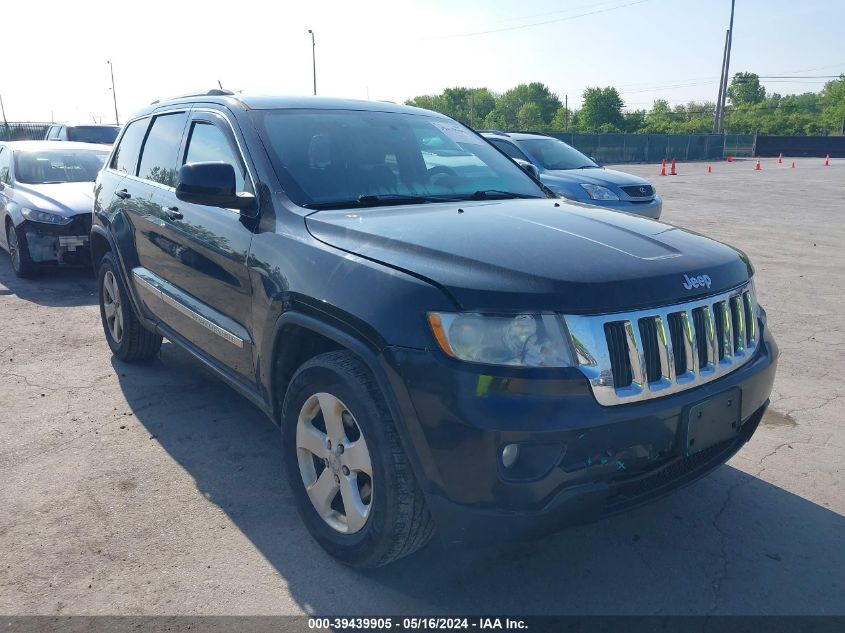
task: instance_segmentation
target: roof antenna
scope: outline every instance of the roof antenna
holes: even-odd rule
[[[218,79],[218,84],[221,90],[223,90],[222,82]]]

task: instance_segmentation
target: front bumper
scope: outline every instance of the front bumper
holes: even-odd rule
[[[72,221],[66,225],[55,225],[25,220],[22,226],[30,256],[35,263],[54,263],[72,265],[90,265],[90,243],[91,213],[86,213],[73,216]]]
[[[616,211],[622,211],[646,217],[657,220],[661,217],[663,201],[661,197],[657,195],[649,201],[639,202],[629,200],[607,201],[600,201],[589,199],[579,201],[584,203]]]
[[[570,525],[589,522],[639,504],[688,484],[727,460],[752,436],[766,408],[775,373],[778,349],[766,327],[761,327],[762,337],[755,358],[719,380],[679,393],[633,404],[605,407],[596,402],[585,379],[577,369],[534,370],[482,367],[452,361],[439,353],[395,347],[386,349],[384,359],[398,379],[392,381],[404,415],[405,429],[432,513],[444,540],[450,543],[526,538]],[[685,458],[682,441],[684,413],[689,406],[734,388],[741,390],[741,426],[737,437]],[[528,470],[510,472],[501,464],[501,448],[513,442],[527,448]]]

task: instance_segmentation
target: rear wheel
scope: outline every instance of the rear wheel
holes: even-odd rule
[[[98,280],[101,320],[108,345],[116,356],[122,360],[132,362],[148,360],[156,355],[161,347],[162,337],[144,328],[132,309],[128,299],[128,293],[118,272],[113,255],[109,253],[104,256],[100,264]]]
[[[343,562],[356,567],[377,567],[412,553],[427,543],[434,533],[434,525],[400,443],[393,421],[380,390],[366,367],[350,352],[338,351],[320,355],[307,362],[297,371],[288,388],[283,406],[282,425],[286,473],[300,513],[311,534],[326,551]]]
[[[15,227],[10,221],[7,226],[7,243],[14,271],[18,277],[25,278],[34,276],[38,270],[37,266],[32,260],[29,251],[24,232]]]

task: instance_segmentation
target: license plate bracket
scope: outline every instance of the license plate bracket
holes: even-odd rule
[[[732,439],[738,434],[741,421],[741,391],[738,387],[719,394],[699,403],[692,405],[687,409],[684,426],[683,443],[686,456],[690,456],[714,445]]]

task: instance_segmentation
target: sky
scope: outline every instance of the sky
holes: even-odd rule
[[[7,61],[0,70],[0,92],[8,121],[114,121],[108,60],[113,64],[118,108],[121,120],[155,99],[216,87],[266,94],[311,94],[312,86],[311,28],[315,34],[318,95],[400,102],[420,94],[434,94],[452,86],[487,87],[499,93],[519,83],[541,81],[576,108],[586,86],[616,86],[629,109],[649,108],[655,99],[667,99],[671,104],[716,99],[730,0],[386,0],[239,0],[235,2],[179,0],[43,0],[39,2],[6,1],[1,34]],[[844,0],[737,0],[730,72],[749,71],[764,75],[836,75],[845,72],[845,39],[840,35],[845,13]],[[764,80],[768,91],[784,94],[821,90],[825,79]]]

